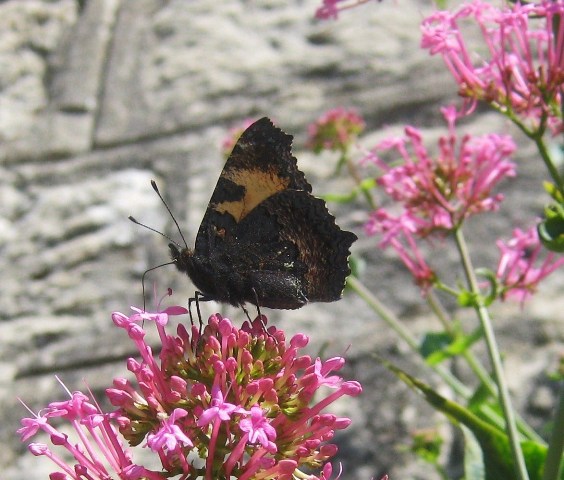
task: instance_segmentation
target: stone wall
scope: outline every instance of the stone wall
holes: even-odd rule
[[[20,397],[36,410],[64,395],[53,374],[59,375],[70,389],[85,389],[83,378],[100,400],[112,377],[125,373],[124,361],[132,352],[125,336],[114,332],[109,313],[141,304],[141,276],[146,269],[169,260],[166,240],[127,221],[128,214],[176,238],[174,226],[148,183],[156,178],[191,243],[222,165],[219,145],[228,128],[243,118],[268,116],[295,138],[295,153],[316,193],[347,190],[349,180],[331,178],[332,158],[314,156],[303,148],[307,123],[334,106],[356,107],[367,120],[369,133],[362,141],[367,148],[385,135],[384,126],[397,133],[405,123],[417,125],[435,138],[443,126],[438,107],[455,99],[455,87],[439,61],[420,50],[418,24],[431,7],[426,1],[372,2],[343,14],[339,21],[320,22],[313,19],[316,0],[206,1],[162,0],[16,0],[0,2],[0,270],[0,440],[4,446],[0,453],[3,479],[45,479],[50,466],[26,453],[14,433],[25,411],[15,397]],[[366,389],[362,397],[338,405],[336,413],[353,417],[353,429],[339,438],[346,478],[376,478],[388,472],[392,479],[435,479],[433,472],[397,447],[416,429],[439,426],[450,437],[446,423],[374,361],[372,352],[393,359],[416,374],[421,372],[409,351],[359,299],[349,294],[336,304],[310,305],[298,311],[266,313],[290,334],[301,330],[312,336],[312,356],[325,346],[328,354],[348,353],[347,377],[359,379]],[[556,277],[525,309],[504,304],[496,324],[504,349],[512,388],[521,409],[540,425],[554,403],[554,392],[544,385],[545,371],[555,368],[559,344],[562,340],[562,277]],[[376,241],[361,234],[366,214],[359,202],[357,206],[331,206],[342,226],[360,235],[353,252],[368,262],[362,281],[388,301],[415,334],[433,327],[418,292],[391,253],[377,250]],[[545,173],[529,147],[520,152],[520,177],[511,183],[502,215],[475,220],[469,236],[487,242],[476,249],[479,266],[495,260],[494,239],[516,226],[525,227],[541,210],[544,199],[538,194]],[[170,266],[149,275],[161,292],[171,285],[177,302],[182,304],[194,288]],[[486,111],[464,127],[473,132],[492,131],[518,133],[502,119]],[[220,310],[236,320],[245,318],[240,310],[205,304],[206,315]],[[457,264],[454,254],[447,254],[439,260],[445,270]],[[452,449],[452,463],[457,464],[457,448]]]

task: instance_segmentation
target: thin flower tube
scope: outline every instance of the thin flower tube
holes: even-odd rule
[[[163,480],[167,478],[160,473],[149,470],[133,462],[131,450],[124,446],[121,436],[113,423],[115,414],[102,412],[98,406],[90,402],[90,398],[81,392],[77,391],[72,393],[68,392],[70,399],[63,401],[53,402],[40,412],[31,417],[21,419],[22,426],[17,432],[20,436],[22,442],[26,442],[41,431],[48,435],[53,446],[51,447],[45,443],[33,442],[29,444],[28,449],[34,456],[43,456],[51,460],[59,469],[50,474],[51,480],[106,480],[110,479],[131,480]],[[56,427],[51,423],[54,419],[65,420],[71,428]],[[67,457],[56,453],[62,449],[70,453],[76,463],[70,464]],[[71,440],[71,432],[79,441]]]

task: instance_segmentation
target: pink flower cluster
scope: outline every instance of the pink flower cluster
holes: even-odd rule
[[[32,454],[49,458],[60,470],[49,475],[50,480],[80,480],[84,479],[95,480],[106,480],[114,477],[123,480],[165,480],[165,476],[133,463],[131,453],[123,444],[116,429],[112,423],[116,415],[102,412],[99,407],[90,402],[88,397],[80,392],[69,393],[70,400],[51,403],[38,414],[34,414],[33,418],[22,418],[22,426],[18,431],[23,442],[27,441],[41,431],[48,435],[52,444],[59,449],[64,448],[77,462],[72,466],[68,464],[68,459],[59,455],[45,443],[35,442],[29,444],[28,448]],[[75,443],[70,439],[69,434],[60,431],[49,422],[66,420],[72,427],[79,441]]]
[[[456,112],[453,106],[442,110],[448,125],[449,133],[439,139],[437,157],[431,155],[424,146],[421,132],[413,127],[405,127],[405,137],[388,139],[380,143],[364,161],[374,163],[384,172],[377,182],[391,199],[398,204],[399,212],[395,213],[389,208],[380,208],[373,212],[364,229],[368,235],[382,234],[381,247],[392,246],[413,275],[416,282],[425,292],[436,280],[435,272],[427,265],[415,238],[426,238],[432,235],[443,236],[459,227],[466,218],[477,213],[496,210],[503,198],[501,194],[493,194],[493,190],[502,179],[515,176],[515,165],[508,160],[516,148],[510,137],[493,134],[478,136],[465,135],[459,139],[455,130]],[[397,152],[402,161],[390,166],[379,156],[379,152],[385,152],[390,150]]]
[[[178,312],[168,309],[163,313],[149,314],[140,311],[129,317],[118,312],[113,315],[115,324],[127,330],[142,355],[142,361],[129,360],[128,368],[136,376],[137,388],[126,379],[117,379],[107,393],[113,405],[119,407],[118,421],[121,433],[133,446],[145,440],[149,448],[159,455],[164,469],[171,474],[180,474],[184,478],[290,479],[299,474],[302,467],[322,469],[321,478],[328,478],[333,468],[325,464],[337,451],[337,447],[329,442],[337,430],[346,428],[351,420],[322,412],[325,407],[343,395],[357,396],[362,390],[358,382],[346,382],[331,373],[340,369],[345,361],[340,357],[322,362],[297,353],[309,342],[305,335],[299,334],[286,343],[283,332],[271,327],[267,334],[260,320],[239,330],[229,320],[216,315],[211,317],[202,334],[195,327],[189,332],[180,324],[176,336],[169,336],[165,330],[169,314]],[[143,320],[155,323],[162,342],[162,349],[158,361],[154,358],[152,350],[144,341],[145,332],[140,324]],[[313,398],[324,385],[332,392],[317,402]]]
[[[503,198],[501,194],[492,194],[493,190],[503,178],[515,176],[515,165],[508,159],[517,149],[511,137],[493,134],[478,136],[465,135],[459,140],[455,130],[456,113],[453,107],[443,109],[443,114],[448,124],[449,133],[439,139],[437,156],[433,157],[424,146],[421,132],[413,127],[405,127],[405,137],[388,139],[380,143],[364,161],[372,161],[385,172],[377,181],[391,199],[401,204],[403,212],[396,220],[418,236],[425,237],[432,233],[445,233],[457,228],[468,216],[487,211],[496,211]],[[401,164],[391,167],[378,156],[377,152],[395,150],[402,159]],[[367,225],[367,232],[371,234],[381,230],[378,213]]]
[[[475,0],[470,3],[464,4],[455,12],[439,11],[423,21],[421,46],[429,50],[431,54],[440,54],[459,86],[459,94],[469,100],[468,108],[472,108],[476,101],[484,101],[512,117],[518,117],[529,122],[528,128],[533,132],[542,131],[548,125],[554,133],[563,132],[562,111],[562,85],[564,81],[564,26],[560,20],[564,14],[564,1],[543,0],[539,3],[529,2],[513,2],[501,9],[481,0]],[[477,25],[488,54],[480,58],[474,52],[479,48],[470,46],[472,38],[465,29],[465,22],[470,21]]]
[[[105,414],[82,393],[74,392],[69,401],[52,403],[40,414],[22,420],[21,437],[25,442],[41,430],[47,433],[55,446],[66,448],[75,458],[77,464],[69,465],[45,444],[32,442],[29,447],[32,453],[49,457],[60,470],[49,475],[52,480],[106,480],[113,478],[127,480],[159,480],[176,476],[181,479],[294,479],[327,480],[334,474],[330,461],[338,449],[330,442],[336,430],[347,428],[351,420],[322,412],[328,405],[344,395],[355,396],[361,392],[360,383],[352,381],[347,382],[333,373],[343,368],[344,359],[336,357],[323,362],[298,353],[308,342],[306,335],[298,334],[287,343],[283,332],[270,326],[268,334],[259,320],[238,330],[229,320],[216,315],[211,317],[203,332],[193,326],[190,334],[181,323],[174,337],[165,331],[170,315],[186,314],[184,307],[171,307],[159,313],[147,313],[135,308],[132,316],[114,313],[112,317],[117,326],[126,330],[141,354],[141,362],[130,357],[127,368],[135,375],[137,386],[123,378],[116,378],[106,394],[118,411]],[[142,444],[157,455],[163,472],[152,471],[133,463],[131,449],[124,448],[119,433],[133,446]],[[163,345],[157,360],[145,340],[143,321],[155,325]],[[67,435],[50,424],[53,418],[68,420],[80,442],[72,443]],[[318,476],[303,472],[302,468],[321,471]],[[329,387],[328,393],[320,396],[321,387]]]
[[[535,292],[540,281],[558,268],[564,264],[564,257],[556,255],[552,252],[548,252],[542,259],[541,255],[545,251],[539,239],[536,226],[524,231],[515,228],[512,238],[506,242],[500,240],[496,242],[501,254],[497,268],[496,275],[501,288],[500,295],[502,299],[513,297],[523,303]]]
[[[364,121],[361,116],[353,110],[342,108],[335,108],[328,111],[320,117],[308,127],[308,134],[307,147],[318,153],[324,150],[338,151],[344,153],[364,129],[365,125]]]

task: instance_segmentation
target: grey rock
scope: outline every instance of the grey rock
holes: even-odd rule
[[[124,333],[115,331],[109,314],[141,304],[141,276],[146,269],[169,262],[167,240],[128,221],[129,215],[180,242],[180,235],[148,181],[155,179],[180,224],[187,243],[191,245],[223,163],[218,149],[227,128],[245,117],[269,116],[295,139],[295,153],[316,194],[350,189],[349,180],[331,177],[335,159],[331,155],[315,156],[303,149],[307,124],[328,108],[341,105],[357,107],[367,120],[369,133],[361,139],[364,150],[391,133],[400,134],[405,123],[423,127],[427,139],[437,139],[445,130],[437,107],[456,98],[455,86],[440,62],[420,50],[418,24],[430,7],[414,0],[399,4],[371,2],[343,14],[338,22],[319,22],[312,18],[318,1],[217,2],[165,0],[15,0],[0,3],[0,272],[0,427],[2,479],[44,479],[51,468],[25,451],[14,434],[25,411],[15,399],[20,396],[35,410],[65,395],[53,375],[58,373],[71,390],[82,389],[84,377],[100,401],[112,378],[125,374],[125,358],[135,354]],[[309,351],[314,356],[325,347],[329,354],[347,354],[346,378],[357,378],[364,386],[363,396],[334,405],[336,413],[353,418],[353,428],[338,437],[346,478],[377,478],[385,472],[393,478],[434,480],[434,472],[397,448],[418,428],[439,428],[448,439],[444,458],[456,456],[456,438],[446,422],[373,360],[375,351],[414,374],[427,377],[410,352],[358,297],[347,293],[339,303],[308,306],[298,311],[268,311],[269,321],[285,329],[289,336],[302,330],[311,336]],[[559,272],[527,306],[501,305],[494,313],[516,403],[541,429],[555,394],[550,388],[534,392],[547,371],[554,370],[564,336],[560,300],[564,275]],[[506,184],[506,201],[499,215],[476,217],[469,226],[468,237],[479,267],[495,264],[497,253],[493,241],[516,226],[526,227],[547,201],[539,192],[544,175],[533,150],[500,116],[484,112],[461,128],[473,132],[510,132],[519,139],[519,177]],[[391,251],[381,251],[376,240],[361,234],[367,213],[359,203],[352,206],[330,205],[340,224],[361,237],[352,250],[368,263],[362,281],[389,304],[415,336],[436,328],[411,279]],[[147,274],[145,288],[174,289],[176,302],[184,304],[195,288],[171,266]],[[453,281],[458,276],[456,254],[447,243],[432,260]],[[204,316],[218,310],[239,322],[245,316],[237,309],[205,303]],[[448,312],[461,317],[469,331],[475,320],[447,301]]]

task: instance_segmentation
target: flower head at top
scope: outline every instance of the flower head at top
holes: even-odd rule
[[[437,156],[430,155],[423,143],[421,131],[409,126],[405,128],[405,137],[387,139],[377,145],[372,153],[363,161],[375,163],[384,172],[376,181],[391,199],[400,205],[401,215],[375,214],[367,226],[369,233],[408,231],[417,236],[424,237],[434,233],[444,234],[454,230],[469,216],[479,213],[498,209],[503,196],[492,191],[503,178],[515,176],[515,166],[509,159],[516,147],[511,137],[494,134],[478,136],[465,135],[459,138],[455,129],[456,113],[453,107],[443,108],[443,114],[448,124],[449,133],[439,139]],[[399,154],[401,162],[390,166],[380,158],[379,152],[393,150]],[[395,229],[391,223],[394,218],[404,227]],[[379,224],[378,218],[386,218],[386,224]]]
[[[294,475],[304,475],[300,468],[321,469],[336,452],[336,447],[329,443],[335,431],[348,427],[350,420],[322,412],[326,406],[343,395],[355,396],[361,392],[360,385],[329,373],[342,367],[342,359],[314,360],[298,353],[308,342],[306,335],[298,334],[287,343],[283,332],[272,327],[266,332],[258,320],[239,329],[226,319],[214,314],[201,334],[195,326],[190,332],[179,324],[176,336],[166,334],[163,313],[126,316],[117,312],[113,316],[115,324],[131,332],[141,319],[154,320],[163,345],[158,360],[154,359],[151,348],[144,342],[144,335],[135,334],[134,340],[141,353],[142,361],[129,360],[128,368],[135,375],[137,386],[124,379],[115,379],[113,388],[107,390],[109,400],[119,409],[116,413],[120,431],[132,446],[143,443],[158,455],[166,472],[213,479],[244,478],[290,478]],[[324,385],[331,387],[329,393],[314,401]],[[180,307],[173,307],[171,311],[180,311]]]
[[[326,150],[337,151],[344,153],[355,141],[358,136],[365,128],[365,123],[361,116],[352,109],[336,108],[326,112],[308,127],[308,135],[307,146],[316,153]]]
[[[563,131],[562,112],[562,85],[564,81],[564,30],[561,23],[556,20],[564,15],[564,2],[548,0],[538,2],[512,2],[501,9],[482,0],[475,0],[460,6],[455,12],[438,11],[423,21],[421,46],[428,49],[431,54],[440,54],[459,87],[459,94],[468,100],[467,108],[472,109],[476,101],[483,101],[522,123],[532,132],[541,131],[547,126],[555,133]],[[464,28],[469,21],[478,27],[483,43],[483,51],[471,44],[471,39]]]

